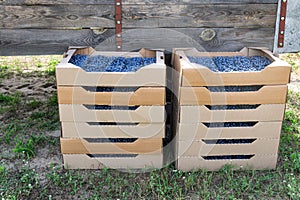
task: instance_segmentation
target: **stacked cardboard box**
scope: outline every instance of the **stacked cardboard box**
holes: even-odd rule
[[[63,156],[64,164],[66,168],[80,168],[95,169],[104,167],[113,168],[142,168],[146,167],[155,168],[160,168],[163,164],[162,140],[165,136],[165,103],[166,67],[164,63],[164,56],[163,52],[142,49],[138,52],[132,52],[128,53],[120,52],[98,52],[91,48],[75,48],[70,47],[69,51],[65,54],[60,64],[56,68],[60,117],[62,125],[61,142],[61,148]],[[156,58],[156,62],[145,66],[134,72],[87,72],[82,68],[68,62],[74,55],[128,57],[151,57]]]
[[[184,171],[195,169],[204,168],[208,170],[217,170],[226,164],[230,164],[245,169],[256,169],[275,168],[276,166],[282,121],[284,114],[287,90],[287,83],[289,82],[290,66],[273,55],[268,50],[260,48],[245,48],[239,52],[225,53],[207,53],[199,52],[194,49],[175,49],[173,52],[173,57],[172,61],[177,73],[177,78],[174,79],[177,98],[174,99],[176,106],[174,106],[175,115],[176,143],[177,168]],[[221,72],[213,71],[206,67],[195,63],[191,63],[189,58],[194,57],[215,57],[218,56],[262,56],[268,58],[272,63],[260,71],[243,71]]]

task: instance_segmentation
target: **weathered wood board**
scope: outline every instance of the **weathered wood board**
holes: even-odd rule
[[[280,19],[279,17],[277,18],[276,29],[274,45],[274,52],[278,53],[291,52],[299,52],[300,50],[300,1],[298,0],[289,0],[287,6],[286,24],[285,27],[284,44],[283,48],[278,48],[279,21]],[[280,10],[280,3],[278,6],[278,11],[281,11]],[[278,16],[280,16],[280,13],[278,12]]]
[[[222,4],[234,4],[232,3],[247,4],[256,3],[273,4],[277,3],[278,0],[225,0],[227,1],[221,0],[200,0],[202,1],[196,0],[143,0],[145,1],[137,0],[122,0],[122,3],[126,5],[129,4],[137,4],[141,5],[148,4],[175,4],[173,3],[180,4],[186,3],[197,4],[217,4],[215,3]],[[72,1],[66,0],[58,0],[54,1],[44,0],[2,0],[1,2],[0,0],[0,5],[34,5],[38,4],[43,5],[67,4],[113,4],[115,0],[101,0],[99,3],[99,0],[70,0]]]
[[[278,0],[231,0],[227,1],[219,0],[162,0],[122,0],[123,24],[123,50],[128,51],[144,47],[153,48],[163,48],[169,50],[175,47],[195,47],[202,51],[239,51],[242,47],[261,46],[273,49],[278,4]],[[114,23],[114,0],[74,0],[70,1],[64,0],[53,1],[39,0],[1,0],[0,5],[0,55],[54,54],[62,54],[70,45],[83,46],[92,46],[98,50],[115,50]],[[207,30],[214,35],[210,37],[205,34]],[[297,0],[288,0],[292,2]]]
[[[277,4],[233,4],[229,6],[220,4],[212,5],[173,4],[167,5],[157,3],[149,5],[124,5],[122,10],[123,14],[122,19],[124,28],[148,28],[153,27],[158,28],[175,27],[182,27],[186,28],[191,27],[275,27]],[[114,15],[114,4],[100,5],[62,5],[56,4],[54,5],[37,5],[25,6],[3,5],[0,14],[0,27],[11,28],[51,28],[98,27],[115,28]]]
[[[164,48],[171,51],[172,48],[189,47],[195,47],[200,50],[205,51],[236,51],[241,49],[246,46],[253,46],[253,39],[262,46],[272,49],[273,41],[274,28],[255,28],[251,29],[245,28],[240,29],[228,28],[215,28],[217,35],[213,40],[205,42],[198,36],[205,28],[162,28],[160,29],[133,29],[125,30],[123,34],[123,50],[128,51],[138,49],[142,47],[149,48]],[[0,55],[11,55],[42,54],[61,54],[67,50],[69,46],[92,46],[97,50],[102,50],[111,51],[115,50],[115,44],[114,29],[107,29],[104,34],[100,34],[95,30],[59,30],[37,29],[0,29]]]

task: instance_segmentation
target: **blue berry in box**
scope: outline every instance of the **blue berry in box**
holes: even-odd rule
[[[252,56],[248,57],[244,56],[230,56],[232,57],[224,56],[217,56],[212,58],[208,57],[188,57],[188,58],[191,63],[196,63],[206,67],[215,72],[229,72],[238,71],[242,72],[251,71],[260,71],[262,70],[272,62],[267,58],[262,56]]]
[[[82,67],[86,64],[88,57],[89,56],[83,55],[75,54],[77,55],[72,56],[70,60],[69,59],[69,63],[71,63],[77,66]]]
[[[132,143],[136,141],[138,139],[136,138],[109,138],[109,141],[113,143]]]
[[[155,63],[156,63],[156,58],[144,58],[144,66],[149,65]]]
[[[134,57],[130,58],[122,57],[118,57],[100,56],[102,55],[97,56],[93,56],[81,55],[77,54],[73,56],[72,56],[69,62],[75,65],[80,67],[84,70],[88,72],[134,72],[147,65],[151,64],[156,63],[156,58],[150,58]]]

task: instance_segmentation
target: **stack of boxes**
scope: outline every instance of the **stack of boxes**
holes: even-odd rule
[[[287,83],[289,82],[290,66],[274,56],[268,50],[259,48],[245,48],[239,52],[229,53],[201,53],[194,49],[174,49],[172,61],[177,73],[174,76],[175,90],[175,95],[173,99],[174,105],[174,128],[176,131],[176,154],[177,158],[176,165],[178,169],[186,171],[202,168],[209,170],[217,170],[226,164],[230,164],[245,169],[263,169],[267,168],[272,169],[276,167],[281,128],[285,107],[287,88]],[[189,57],[214,57],[217,56],[262,56],[268,58],[272,63],[260,71],[251,71],[215,72],[204,66],[190,62]]]
[[[173,131],[175,135],[175,157],[177,169],[187,171],[203,168],[216,171],[228,163],[239,169],[272,169],[276,167],[282,122],[284,114],[288,82],[291,68],[288,64],[275,57],[268,50],[261,48],[244,48],[240,52],[212,53],[205,53],[192,49],[173,49],[172,63],[174,67],[171,86],[174,94],[172,100],[173,113],[171,117]],[[117,52],[97,52],[91,48],[81,48],[71,47],[57,67],[57,78],[60,119],[62,124],[61,147],[65,168],[97,169],[102,167],[139,169],[143,168],[163,168],[163,138],[165,138],[166,118],[165,110],[166,98],[166,69],[163,52],[143,49],[138,52],[121,53]],[[68,62],[75,55],[156,58],[155,63],[146,65],[136,71],[124,72],[100,72],[86,71],[82,68]],[[259,71],[212,71],[209,67],[191,62],[190,58],[209,57],[219,57],[222,56],[260,56],[268,58],[270,64]]]
[[[114,168],[161,168],[163,165],[162,141],[165,136],[165,103],[166,69],[163,52],[142,49],[138,52],[123,53],[117,52],[98,52],[91,48],[72,48],[65,54],[63,59],[56,69],[60,118],[62,126],[61,141],[61,149],[63,156],[64,164],[66,168],[98,169],[103,167]],[[87,72],[80,67],[68,62],[73,56],[78,54],[91,56],[138,57],[149,57],[156,58],[156,63],[151,64],[143,67],[134,72]]]

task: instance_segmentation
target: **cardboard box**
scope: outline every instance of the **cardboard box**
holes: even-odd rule
[[[157,50],[150,50],[142,49],[138,52],[98,52],[91,48],[87,47],[70,47],[59,64],[56,69],[57,84],[60,119],[62,123],[61,148],[64,161],[64,167],[72,169],[98,169],[103,167],[124,169],[131,168],[135,169],[146,168],[161,168],[163,165],[163,142],[162,140],[165,136],[166,68],[164,61],[164,52]],[[156,63],[151,64],[143,67],[134,72],[87,72],[82,68],[69,63],[69,59],[76,54],[92,56],[103,55],[101,56],[128,57],[149,57],[156,58]],[[129,106],[135,106],[130,109]],[[136,139],[131,141],[128,139]]]
[[[115,125],[99,125],[91,124],[87,122],[62,122],[62,136],[68,138],[68,137],[73,138],[165,138],[165,123],[139,123],[136,125],[123,125],[119,124]]]
[[[209,170],[217,170],[227,164],[236,165],[236,169],[273,169],[276,167],[282,122],[284,114],[287,91],[287,84],[289,80],[291,68],[290,65],[273,56],[271,52],[263,48],[245,48],[238,52],[215,52],[211,53],[203,52],[199,52],[194,49],[174,49],[172,59],[175,70],[172,74],[174,83],[173,110],[174,114],[173,119],[173,127],[176,132],[176,138],[175,153],[177,157],[176,166],[178,169],[186,171],[202,168]],[[204,66],[189,62],[188,56],[195,57],[238,56],[264,56],[271,60],[271,64],[261,71],[233,72],[215,72]],[[251,109],[226,109],[225,106],[248,106],[250,105],[255,106]],[[216,122],[217,127],[210,126]],[[225,123],[228,127],[220,126]],[[232,127],[228,125],[239,125]],[[219,88],[211,88],[215,86]],[[214,109],[210,108],[214,105]]]
[[[286,100],[287,92],[287,85],[279,85],[277,86],[264,86],[257,91],[239,92],[213,92],[209,91],[206,87],[180,87],[180,92],[179,90],[180,95],[179,97],[180,105],[228,105],[251,104],[285,104]]]
[[[190,106],[180,106],[179,116],[179,122],[184,123],[188,123],[211,122],[234,122],[261,121],[259,122],[268,121],[282,121],[284,114],[285,108],[285,104],[258,104],[256,108],[250,109],[229,109],[211,110],[209,106],[202,105]]]
[[[60,120],[64,122],[115,122],[122,123],[120,122],[139,123],[164,123],[166,115],[165,114],[165,106],[139,106],[133,110],[126,110],[118,109],[118,107],[112,107],[113,110],[106,110],[96,109],[92,106],[90,107],[86,105],[80,104],[60,104],[59,107],[60,116]]]
[[[276,122],[257,122],[254,126],[246,127],[217,127],[209,128],[202,123],[194,124],[187,124],[179,123],[177,130],[176,141],[196,141],[204,139],[252,139],[250,138],[259,139],[279,139],[281,134],[282,121],[278,121]]]
[[[233,86],[240,85],[238,86],[247,85],[284,85],[288,83],[290,76],[291,66],[287,63],[274,56],[270,51],[264,48],[244,48],[239,52],[199,52],[195,49],[191,48],[184,49],[173,49],[173,55],[172,62],[180,76],[179,78],[180,86],[188,87],[211,86]],[[261,71],[250,72],[214,72],[209,69],[208,68],[195,63],[191,63],[188,58],[188,56],[197,57],[204,57],[227,56],[262,56],[266,57],[272,61],[271,64]]]
[[[133,155],[129,155],[126,157],[97,157],[97,155],[75,154],[63,154],[64,167],[68,169],[100,169],[104,168],[123,169],[129,170],[132,169],[147,169],[158,168],[158,169],[163,167],[163,157],[162,153],[160,154],[149,154]]]
[[[145,86],[166,87],[166,66],[164,62],[164,52],[157,50],[150,50],[142,49],[138,52],[96,52],[93,48],[89,47],[70,47],[68,51],[64,56],[62,60],[56,68],[57,86],[103,86],[110,87],[108,86],[119,87]],[[127,57],[156,57],[156,63],[142,67],[138,71],[134,72],[85,72],[82,68],[69,63],[69,61],[74,54],[94,56],[100,55],[104,56]]]
[[[148,106],[157,105],[165,105],[165,88],[161,87],[143,87],[139,88],[133,92],[96,92],[90,91],[83,87],[68,87],[60,86],[57,88],[58,92],[58,100],[59,104],[77,104],[100,105],[119,105],[119,106],[123,105],[127,106],[144,105],[150,105]]]
[[[190,156],[195,157],[200,156],[204,158],[206,156],[216,156],[239,155],[277,155],[278,151],[279,143],[279,139],[259,138],[254,138],[253,140],[249,139],[251,143],[225,144],[216,144],[214,139],[204,139],[196,141],[197,140],[191,141],[178,141],[178,156]]]
[[[209,135],[206,139],[196,140],[189,140],[177,141],[176,146],[176,156],[177,154],[176,167],[177,169],[185,171],[189,171],[201,168],[206,169],[210,171],[218,170],[224,166],[229,164],[233,165],[234,169],[254,169],[258,170],[267,169],[274,169],[276,166],[278,154],[279,140],[279,136],[277,139],[269,138],[259,138],[252,140],[246,144],[212,144],[211,140]],[[221,132],[222,136],[218,139],[226,138],[226,132]],[[233,134],[231,134],[235,137],[227,137],[227,139],[237,137]],[[271,130],[268,135],[271,135]],[[256,132],[251,132],[254,134]],[[263,137],[262,135],[259,137]],[[216,138],[212,138],[213,140]]]
[[[275,169],[276,167],[277,160],[278,154],[273,154],[275,155],[255,155],[252,157],[248,159],[237,159],[231,160],[233,159],[215,160],[206,160],[201,157],[197,156],[179,157],[176,163],[176,168],[180,170],[186,171],[190,171],[200,169],[198,168],[205,169],[211,171],[215,171],[221,169],[223,166],[228,165],[232,165],[234,169],[239,170],[237,169],[250,170],[256,170]]]
[[[87,141],[86,139],[74,138],[60,138],[61,148],[62,154],[156,154],[156,153],[160,154],[162,151],[162,139],[153,138],[149,139],[137,139],[133,142],[119,142],[113,143],[108,140],[104,139],[106,142],[101,142],[102,138],[98,138],[93,141]]]

